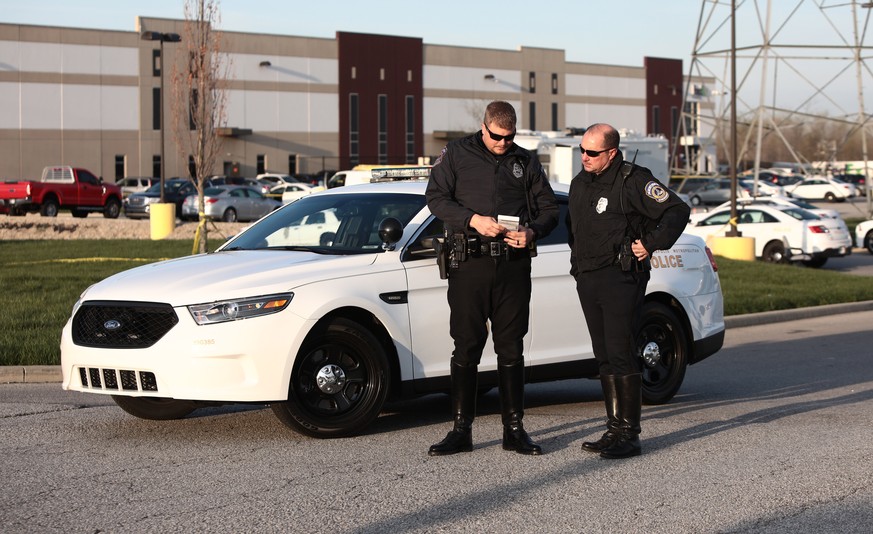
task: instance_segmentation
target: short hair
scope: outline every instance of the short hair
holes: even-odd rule
[[[515,130],[517,120],[515,111],[512,105],[504,101],[492,101],[486,108],[483,121],[486,126],[490,124],[495,124],[500,128],[508,130]]]
[[[595,133],[600,134],[603,138],[605,148],[618,148],[620,144],[620,133],[612,126],[605,123],[595,123],[588,127],[587,131],[592,131]]]

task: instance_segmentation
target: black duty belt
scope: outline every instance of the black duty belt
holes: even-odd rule
[[[480,242],[478,248],[469,251],[471,254],[492,257],[506,256],[509,245],[504,242],[496,241],[491,241],[489,242]]]

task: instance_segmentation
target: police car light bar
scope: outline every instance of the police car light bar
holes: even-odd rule
[[[388,182],[415,179],[428,179],[431,171],[431,166],[424,166],[420,167],[384,168],[371,169],[371,183],[382,182]]]

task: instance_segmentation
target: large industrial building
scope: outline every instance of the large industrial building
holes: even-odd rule
[[[643,67],[567,62],[564,51],[520,45],[516,51],[426,44],[420,38],[340,32],[332,39],[222,31],[222,47],[230,62],[226,125],[222,129],[224,158],[213,174],[304,173],[348,168],[360,163],[383,164],[416,163],[437,155],[447,141],[478,129],[485,104],[497,98],[512,103],[519,113],[519,128],[534,130],[560,130],[604,122],[645,134],[662,134],[670,140],[680,119],[683,87],[682,60],[645,57]],[[138,17],[131,32],[8,24],[0,24],[0,180],[38,179],[43,166],[63,164],[84,167],[110,181],[126,176],[159,176],[165,158],[165,177],[188,175],[190,155],[180,154],[167,126],[172,118],[170,68],[183,44],[143,39],[146,32],[183,34],[184,20]]]

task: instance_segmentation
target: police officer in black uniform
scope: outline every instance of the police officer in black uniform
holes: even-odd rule
[[[591,338],[605,400],[608,429],[598,441],[582,443],[583,450],[600,453],[605,458],[623,458],[640,455],[641,375],[641,360],[636,350],[635,338],[650,272],[650,256],[657,250],[669,249],[681,234],[689,218],[690,208],[646,169],[625,161],[619,148],[620,137],[616,129],[606,124],[594,124],[587,129],[581,141],[583,170],[571,181],[567,222],[571,252],[571,273],[576,280],[577,290]]]
[[[450,333],[455,344],[450,366],[454,427],[442,441],[430,447],[429,455],[445,455],[473,450],[471,426],[475,415],[477,388],[477,369],[488,335],[487,323],[489,319],[498,365],[499,392],[504,429],[503,449],[538,456],[542,448],[531,440],[522,425],[524,384],[523,337],[527,334],[531,288],[531,252],[536,239],[546,236],[557,224],[558,210],[554,194],[541,166],[528,151],[512,143],[516,133],[516,116],[514,108],[506,102],[496,101],[487,105],[480,131],[447,144],[434,164],[426,193],[429,209],[446,224],[449,246],[459,247],[455,268],[449,269],[447,298],[450,308]],[[496,220],[502,215],[519,217],[519,226],[508,228]]]

